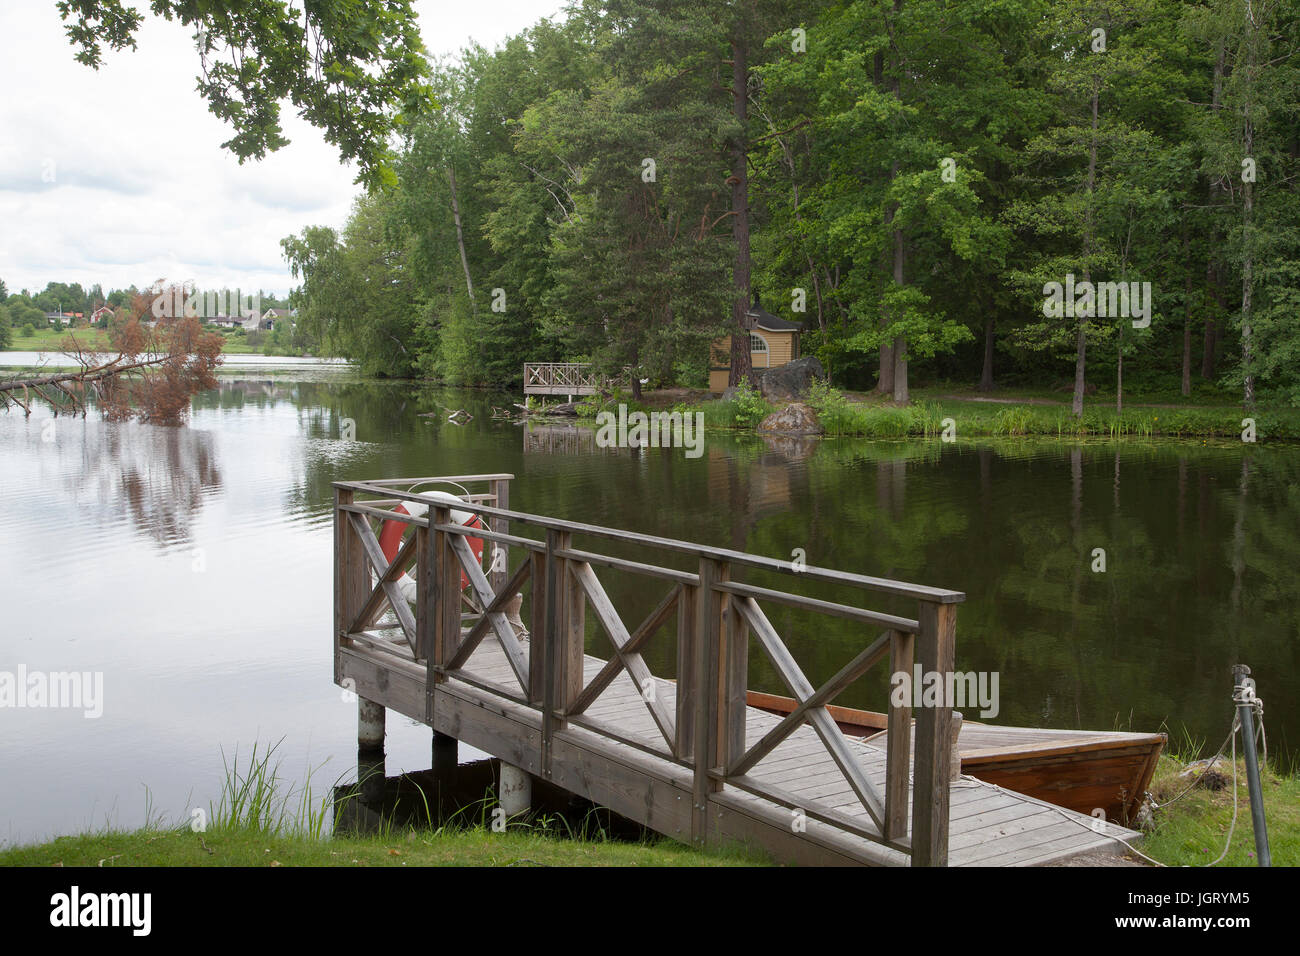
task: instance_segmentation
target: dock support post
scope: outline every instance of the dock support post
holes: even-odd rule
[[[432,747],[432,768],[436,774],[453,771],[458,764],[458,740],[454,737],[435,731],[433,732]]]
[[[900,703],[896,703],[891,695],[887,720],[886,743],[886,784],[884,800],[885,815],[883,836],[887,842],[899,840],[907,836],[910,810],[907,802],[910,788],[912,744],[912,703],[910,694]],[[914,659],[914,636],[910,633],[894,630],[890,634],[890,664],[891,680],[902,674],[907,686],[911,687]]]
[[[527,811],[531,807],[532,780],[530,774],[501,760],[500,767],[500,784],[499,803],[508,818]]]
[[[952,766],[951,758],[953,713],[950,702],[945,701],[936,706],[917,707],[914,753],[912,831],[912,866],[947,866]],[[947,678],[954,670],[956,606],[923,600],[919,606],[917,648],[923,673],[936,673]]]
[[[385,732],[385,706],[358,696],[358,750],[363,752],[376,751],[383,752]]]
[[[1243,745],[1258,867],[1271,867],[1271,855],[1265,821],[1256,747],[1254,723],[1254,681],[1249,678],[1250,667],[1239,664],[1233,666],[1234,682],[1234,699],[1236,703],[1243,736]]]
[[[731,728],[725,721],[729,701],[725,653],[727,642],[725,633],[729,608],[727,594],[715,589],[715,585],[730,579],[730,567],[727,562],[701,557],[699,565],[699,582],[695,602],[696,621],[693,634],[695,660],[691,675],[696,683],[694,725],[693,768],[692,842],[698,846],[707,845],[709,838],[709,807],[711,795],[723,789],[723,782],[712,775],[711,770],[725,768],[729,754],[727,749]]]
[[[494,593],[499,592],[504,586],[509,578],[509,546],[498,542],[492,542],[489,551],[489,580]],[[492,506],[502,510],[509,510],[509,479],[494,479],[489,484],[489,492],[493,497]],[[492,531],[503,534],[509,532],[509,523],[507,519],[494,516],[489,518],[488,523]]]
[[[385,756],[382,750],[363,750],[358,752],[358,783],[361,802],[368,807],[377,808],[381,806],[384,798],[386,786],[386,765]]]

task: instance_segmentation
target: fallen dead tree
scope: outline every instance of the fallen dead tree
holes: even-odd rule
[[[110,329],[111,352],[87,346],[72,333],[63,341],[62,353],[74,362],[72,369],[0,380],[0,405],[7,411],[17,406],[29,416],[37,399],[51,406],[55,414],[86,415],[90,395],[109,422],[134,418],[152,424],[177,424],[184,420],[194,393],[216,387],[215,369],[221,362],[222,335],[203,331],[198,317],[163,318],[151,327],[141,322],[156,294],[165,294],[160,285],[136,298],[129,317]]]

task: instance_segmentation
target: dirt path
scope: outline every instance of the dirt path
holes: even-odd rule
[[[1000,404],[1049,406],[1059,406],[1065,404],[1064,402],[1037,398],[1001,398],[988,396],[956,395],[940,395],[937,400],[944,401],[955,401],[976,402]]]

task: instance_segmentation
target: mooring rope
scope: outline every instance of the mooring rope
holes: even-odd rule
[[[1216,865],[1225,858],[1229,850],[1238,815],[1238,792],[1237,769],[1235,759],[1235,744],[1237,732],[1240,728],[1240,720],[1239,715],[1234,715],[1234,726],[1231,734],[1232,744],[1233,790],[1233,814],[1223,851],[1220,856],[1210,863],[1201,865],[1205,867]]]
[[[1201,867],[1215,866],[1225,858],[1229,850],[1239,813],[1238,784],[1236,760],[1236,738],[1241,728],[1240,715],[1236,707],[1247,702],[1255,712],[1258,722],[1257,739],[1266,740],[1263,721],[1263,701],[1252,694],[1248,697],[1243,694],[1245,687],[1236,687],[1233,694],[1234,710],[1232,728],[1216,754],[1208,760],[1204,769],[1185,790],[1162,804],[1152,803],[1154,810],[1164,809],[1192,790],[1213,767],[1226,748],[1230,746],[1233,771],[1233,814],[1223,852],[1213,862],[1197,865]],[[1119,843],[1133,853],[1152,864],[1163,869],[1167,865],[1143,853],[1122,837],[1090,827],[1093,831],[1106,838]],[[1023,798],[1024,794],[1009,790],[996,784],[970,777],[970,784],[965,783],[969,775],[962,774],[954,783],[958,785],[979,785],[991,787],[1009,796]],[[1082,820],[1070,815],[1071,811],[1041,800],[1042,806],[1055,811],[1068,821],[1080,826],[1085,826]],[[1267,765],[1267,751],[1265,742],[1264,747],[1264,761]],[[855,738],[859,743],[866,743],[867,738]],[[1101,820],[1102,825],[1109,825],[1107,821]]]

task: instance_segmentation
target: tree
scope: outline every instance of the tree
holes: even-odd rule
[[[975,109],[989,100],[971,96],[967,67],[972,54],[998,65],[1002,44],[998,29],[980,24],[977,4],[891,3],[859,0],[828,10],[810,30],[807,52],[786,55],[762,71],[765,94],[771,97],[771,140],[792,172],[800,166],[789,157],[788,134],[807,126],[807,181],[799,184],[800,213],[796,233],[813,238],[825,261],[825,279],[817,284],[817,299],[829,299],[842,310],[837,329],[827,324],[818,346],[842,358],[842,364],[865,363],[872,354],[880,357],[877,387],[902,404],[909,400],[908,362],[913,358],[940,355],[973,336],[967,326],[941,306],[956,290],[950,276],[993,275],[1005,256],[1008,231],[983,207],[984,167],[999,158],[992,149],[1007,132],[992,113]],[[997,68],[988,83],[1007,86]],[[770,41],[791,47],[789,33]]]
[[[1054,123],[1029,143],[1023,158],[1024,195],[1009,208],[1007,217],[1032,243],[1028,267],[1012,270],[1039,315],[1021,329],[1017,338],[1029,347],[1041,349],[1073,347],[1075,367],[1072,414],[1082,416],[1088,343],[1110,342],[1131,319],[1108,309],[1113,302],[1091,291],[1100,280],[1127,282],[1126,267],[1132,260],[1130,241],[1142,232],[1135,219],[1135,208],[1149,202],[1156,190],[1152,178],[1160,169],[1160,140],[1126,115],[1122,107],[1125,85],[1154,65],[1155,53],[1139,41],[1141,26],[1152,19],[1154,0],[1132,3],[1115,0],[1075,0],[1057,5],[1041,25],[1048,81],[1058,112]],[[1049,296],[1052,283],[1058,298],[1045,304],[1038,291]],[[1106,321],[1097,321],[1106,303]]]
[[[260,158],[286,144],[280,117],[281,101],[288,99],[306,121],[323,130],[326,140],[337,147],[343,160],[358,162],[358,180],[369,187],[392,182],[388,136],[410,116],[423,110],[426,98],[424,50],[411,0],[353,0],[347,4],[307,2],[301,9],[290,0],[230,0],[218,5],[185,0],[151,0],[153,13],[194,28],[199,64],[199,90],[214,114],[237,130],[223,145],[241,159]],[[145,17],[121,0],[60,0],[57,4],[78,61],[97,69],[102,61],[104,46],[116,51],[136,48],[135,34]]]
[[[7,349],[10,345],[12,341],[12,330],[9,311],[6,305],[0,302],[0,349]],[[0,288],[0,292],[4,291]]]
[[[27,327],[38,329],[47,327],[48,323],[42,310],[33,305],[29,301],[20,297],[11,299],[7,306],[11,323],[14,328]]]
[[[605,71],[575,90],[559,92],[525,112],[518,146],[531,155],[555,157],[538,169],[561,211],[553,230],[543,333],[556,337],[572,357],[584,356],[610,373],[631,367],[633,396],[639,396],[641,378],[659,382],[672,377],[675,365],[705,353],[712,338],[735,329],[734,260],[734,193],[726,171],[737,134],[732,102],[727,33],[714,8],[673,0],[619,0],[583,7],[584,24],[597,41]]]
[[[1187,17],[1193,34],[1212,45],[1217,54],[1215,100],[1198,127],[1204,157],[1203,168],[1227,202],[1217,203],[1218,229],[1228,238],[1226,255],[1241,277],[1234,323],[1240,336],[1240,379],[1243,407],[1253,409],[1260,373],[1295,382],[1293,359],[1300,354],[1300,338],[1294,330],[1295,303],[1300,300],[1300,271],[1294,265],[1300,241],[1296,225],[1300,196],[1296,183],[1298,152],[1294,131],[1300,115],[1300,70],[1295,62],[1300,49],[1294,6],[1275,0],[1213,0]]]
[[[302,279],[302,286],[290,297],[298,311],[298,322],[329,353],[355,360],[365,374],[389,377],[408,377],[416,371],[418,358],[413,341],[421,306],[408,263],[409,234],[393,214],[391,195],[379,194],[359,199],[341,237],[331,229],[316,226],[280,242],[294,277]]]
[[[726,203],[711,160],[713,149],[699,134],[706,121],[697,116],[690,120],[655,105],[663,90],[629,87],[615,78],[584,100],[571,96],[556,105],[557,112],[542,109],[526,118],[524,135],[548,144],[577,175],[564,183],[574,198],[574,208],[553,232],[550,264],[554,283],[546,298],[546,329],[562,341],[570,354],[585,356],[608,373],[632,368],[632,394],[639,398],[641,377],[659,381],[671,376],[675,358],[702,349],[726,327],[728,242],[718,230]]]
[[[161,318],[152,329],[140,320],[149,313],[154,296],[165,292],[163,282],[156,286],[135,298],[130,315],[110,329],[110,340],[117,355],[112,358],[84,347],[73,333],[65,338],[62,350],[80,366],[75,371],[0,380],[0,406],[22,408],[29,416],[34,398],[45,400],[57,413],[86,414],[88,395],[94,395],[109,422],[135,418],[148,424],[173,425],[184,423],[193,396],[200,391],[216,387],[215,369],[221,364],[222,335],[204,332],[197,317]]]

